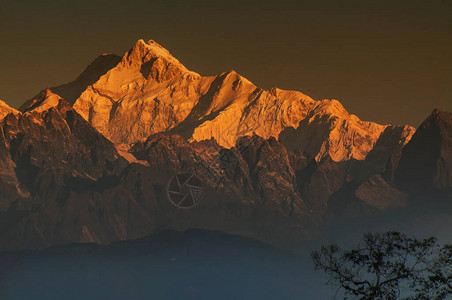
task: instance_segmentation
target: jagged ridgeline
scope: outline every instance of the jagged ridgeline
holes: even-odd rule
[[[263,90],[232,70],[215,76],[202,76],[186,68],[164,48],[155,42],[139,40],[123,57],[105,53],[93,61],[83,73],[72,82],[44,90],[16,110],[0,101],[0,251],[43,247],[51,245],[79,242],[109,243],[113,241],[138,238],[166,229],[184,230],[190,228],[214,229],[284,245],[312,236],[328,217],[384,212],[388,210],[409,206],[414,195],[450,192],[452,185],[451,114],[437,110],[416,130],[409,126],[382,125],[361,120],[356,116],[348,113],[337,100],[315,100],[299,92],[277,89]],[[168,200],[168,186],[175,175],[188,170],[196,170],[203,189],[203,199],[192,209],[179,209]],[[227,152],[227,162],[222,158]]]

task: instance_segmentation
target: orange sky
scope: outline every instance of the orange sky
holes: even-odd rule
[[[444,0],[422,1],[357,0],[263,1],[191,1],[173,0],[147,1],[143,0],[79,1],[18,1],[0,0],[0,98],[15,107],[44,88],[73,80],[98,54],[108,52],[122,55],[139,38],[157,40],[190,69],[205,75],[217,74],[230,69],[235,70],[259,86],[267,89],[276,86],[281,88],[298,90],[316,99],[333,98],[340,100],[348,110],[363,119],[386,123],[418,125],[436,107],[452,111],[452,2]]]

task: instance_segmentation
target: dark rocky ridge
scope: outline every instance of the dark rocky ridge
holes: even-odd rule
[[[95,130],[66,102],[60,99],[57,105],[43,111],[30,111],[18,116],[10,113],[0,124],[0,154],[2,158],[0,208],[0,251],[37,248],[53,245],[81,242],[109,243],[113,241],[139,238],[166,229],[185,230],[189,228],[213,229],[254,238],[281,245],[288,245],[314,235],[327,216],[349,216],[380,212],[408,205],[409,196],[393,187],[380,176],[372,176],[365,180],[353,176],[353,161],[336,163],[328,157],[317,162],[309,155],[300,151],[289,151],[273,137],[267,140],[257,136],[242,137],[234,148],[227,150],[221,148],[214,140],[190,143],[176,135],[157,134],[149,137],[147,141],[135,144],[129,151],[142,163],[130,163],[120,155],[113,144]],[[429,153],[440,153],[439,162],[446,162],[439,169],[439,174],[445,174],[431,189],[442,190],[448,183],[444,180],[450,172],[450,121],[448,114],[435,111],[418,130],[414,138],[402,151],[401,162],[395,172],[398,179],[403,178],[406,166],[411,164],[409,153],[422,153],[427,148],[432,148]],[[206,195],[197,206],[188,210],[177,209],[167,200],[166,187],[172,176],[182,172],[195,172],[203,183]],[[429,167],[433,170],[437,166],[437,160],[424,160],[415,170]],[[226,150],[228,159],[226,164],[220,157]]]
[[[411,140],[402,151],[398,165],[394,175],[394,182],[396,186],[403,190],[414,193],[428,193],[439,190],[448,191],[452,190],[452,113],[450,113],[435,109],[432,113],[420,126],[416,131]]]
[[[2,136],[1,153],[7,163],[1,173],[11,173],[14,177],[12,181],[2,183],[2,204],[0,234],[0,250],[12,250],[45,247],[51,245],[78,242],[90,242],[107,243],[114,241],[141,237],[166,228],[186,229],[194,227],[223,230],[273,241],[288,241],[292,235],[306,236],[312,223],[302,200],[295,192],[291,181],[293,176],[287,152],[281,152],[282,146],[274,140],[266,141],[257,137],[255,142],[249,143],[247,156],[242,157],[238,148],[231,150],[230,174],[222,176],[223,170],[216,168],[221,148],[213,141],[189,144],[178,136],[156,135],[149,138],[147,142],[135,145],[132,149],[137,158],[147,160],[150,167],[134,163],[129,163],[119,155],[114,145],[95,130],[62,99],[57,105],[41,112],[32,110],[19,116],[9,115],[1,122]],[[207,194],[198,206],[189,211],[182,211],[172,206],[167,199],[165,187],[173,175],[195,168],[204,185]],[[271,174],[286,173],[275,183]],[[272,154],[276,159],[270,160]]]

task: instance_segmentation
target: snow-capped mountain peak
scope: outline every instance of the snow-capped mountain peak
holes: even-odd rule
[[[44,90],[37,96],[37,97],[31,100],[28,106],[29,107],[23,107],[23,111],[24,113],[39,112],[47,111],[49,108],[57,106],[62,98],[58,95],[54,93],[48,88]]]
[[[4,102],[5,101],[0,100],[0,121],[7,115],[11,113],[15,114],[19,114],[21,113],[17,110],[11,107]]]
[[[140,39],[135,44],[124,56],[121,63],[126,67],[140,66],[144,77],[148,77],[152,74],[154,78],[162,75],[167,72],[165,80],[179,73],[189,73],[190,75],[199,76],[199,74],[190,71],[166,49],[156,42],[150,39],[147,43],[142,39]],[[163,78],[155,78],[159,80]]]
[[[354,159],[363,160],[372,149],[386,127],[375,123],[362,121],[356,116],[348,113],[338,100],[316,101],[299,92],[273,88],[268,91],[259,88],[250,81],[233,70],[214,76],[203,76],[189,70],[166,49],[153,40],[146,42],[141,39],[115,64],[116,57],[111,57],[111,68],[89,72],[97,75],[97,81],[87,82],[73,106],[76,111],[101,133],[116,144],[130,144],[147,139],[150,135],[161,132],[180,135],[188,141],[199,141],[214,138],[221,146],[229,148],[234,146],[239,137],[256,134],[264,138],[276,137],[280,139],[290,148],[299,148],[319,160],[328,155],[335,161]],[[66,94],[65,86],[60,86],[57,95]]]

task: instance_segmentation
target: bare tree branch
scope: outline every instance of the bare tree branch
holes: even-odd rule
[[[329,277],[328,283],[337,285],[336,296],[341,290],[344,295],[358,296],[362,299],[398,299],[402,295],[408,299],[445,299],[448,295],[452,295],[452,246],[446,245],[441,249],[437,243],[437,239],[433,237],[421,240],[407,237],[403,234],[397,232],[373,233],[364,234],[364,243],[359,245],[354,249],[346,251],[335,245],[322,246],[318,251],[312,252],[312,258],[316,269],[320,269],[327,273]]]

